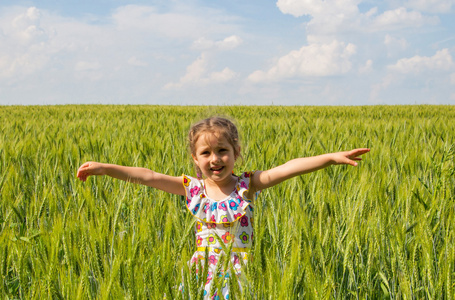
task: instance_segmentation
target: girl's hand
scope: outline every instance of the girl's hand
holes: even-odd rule
[[[357,162],[355,161],[359,161],[363,159],[357,156],[359,156],[364,154],[370,151],[370,149],[366,148],[358,148],[360,149],[355,149],[350,151],[346,151],[342,152],[332,153],[332,158],[333,164],[348,164],[353,166],[357,166]]]
[[[77,176],[80,180],[85,182],[88,176],[95,175],[104,175],[103,170],[103,164],[96,162],[87,162],[80,166],[80,167],[77,172]]]

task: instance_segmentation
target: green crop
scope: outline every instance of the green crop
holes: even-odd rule
[[[170,299],[196,297],[201,282],[187,263],[195,249],[193,234],[194,218],[186,211],[184,198],[106,177],[91,177],[84,183],[76,179],[76,171],[82,163],[89,160],[144,167],[172,175],[194,174],[185,136],[191,123],[212,115],[230,116],[238,126],[241,134],[242,156],[237,163],[236,172],[267,169],[295,158],[360,147],[372,148],[357,167],[335,166],[295,178],[262,192],[255,204],[255,238],[250,262],[244,267],[240,290],[232,281],[233,299],[453,299],[455,286],[455,164],[455,106],[295,107],[228,107],[114,106],[0,106],[0,298],[5,299]],[[185,286],[183,295],[177,290],[181,282]]]

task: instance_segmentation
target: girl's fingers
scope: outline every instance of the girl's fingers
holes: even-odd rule
[[[357,157],[361,155],[362,155],[370,151],[370,149],[366,148],[363,148],[359,149],[355,149],[350,151],[348,157],[352,159],[360,159],[360,160],[362,159]]]

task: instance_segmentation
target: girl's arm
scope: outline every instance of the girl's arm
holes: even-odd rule
[[[348,151],[325,154],[317,156],[293,159],[280,166],[264,171],[257,171],[252,178],[252,182],[253,192],[265,189],[273,186],[293,177],[318,170],[336,164],[349,164],[353,166],[357,166],[357,161],[361,160],[359,156],[370,151],[371,149],[363,148]]]
[[[144,168],[123,166],[111,164],[107,164],[95,162],[86,162],[77,170],[77,176],[81,181],[86,181],[87,177],[93,175],[105,175],[125,181],[144,185],[152,187],[171,193],[179,195],[185,195],[185,191],[182,182],[182,176],[176,177],[163,174]]]

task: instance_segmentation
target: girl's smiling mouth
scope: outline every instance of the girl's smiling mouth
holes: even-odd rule
[[[217,167],[211,167],[210,170],[214,172],[219,172],[223,170],[224,168],[224,166],[221,166]]]

